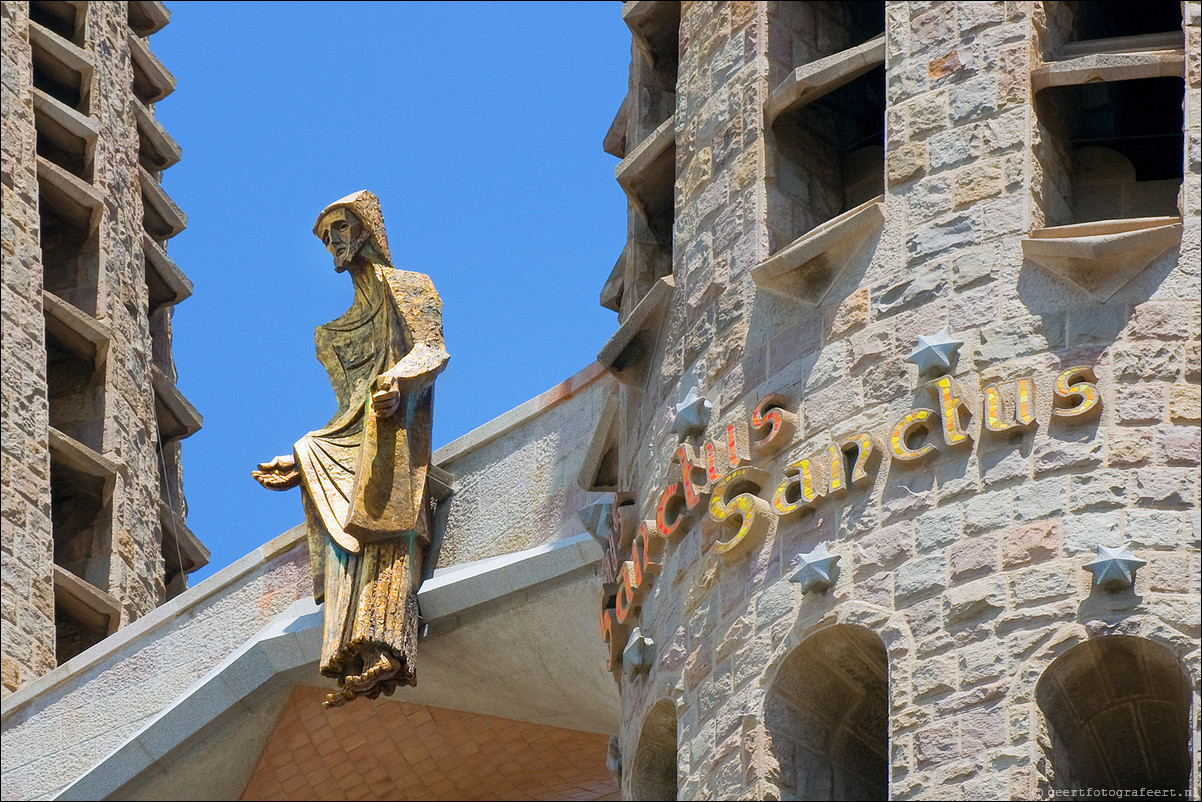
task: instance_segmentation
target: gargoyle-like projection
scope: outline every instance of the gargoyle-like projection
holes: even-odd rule
[[[430,541],[432,504],[426,488],[431,446],[433,381],[446,365],[439,297],[427,275],[393,269],[377,197],[363,190],[330,205],[319,215],[314,231],[333,256],[336,271],[349,273],[354,287],[354,303],[341,317],[315,329],[316,355],[327,370],[339,406],[330,422],[296,442],[293,453],[261,464],[251,475],[269,490],[301,486],[317,600],[325,603],[321,673],[337,680],[340,690],[327,696],[324,706],[335,707],[359,696],[391,695],[400,684],[416,685],[417,596],[423,551]]]

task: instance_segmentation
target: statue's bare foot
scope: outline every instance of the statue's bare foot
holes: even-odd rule
[[[380,682],[396,675],[400,668],[400,662],[394,658],[386,651],[379,650],[377,659],[360,675],[351,675],[346,677],[345,682],[347,688],[352,689],[355,695],[366,693]]]
[[[337,692],[327,694],[325,699],[322,703],[323,708],[329,709],[342,706],[354,698],[357,694],[353,689],[345,687]]]

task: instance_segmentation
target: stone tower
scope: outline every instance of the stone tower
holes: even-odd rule
[[[600,626],[622,702],[622,727],[610,756],[627,799],[1020,798],[1084,788],[1161,788],[1198,797],[1199,621],[1199,3],[953,2],[639,2],[622,6],[633,40],[628,95],[604,141],[629,200],[628,241],[600,296],[619,324],[598,358],[623,384],[600,419],[582,484],[614,495],[601,571]]]
[[[160,186],[161,173],[180,159],[180,148],[155,119],[155,104],[175,90],[175,79],[150,51],[147,38],[168,23],[170,14],[160,2],[5,2],[3,6],[3,424],[3,694],[54,668],[184,589],[187,574],[207,562],[208,552],[186,528],[179,441],[198,430],[202,418],[178,390],[171,350],[171,308],[191,293],[191,283],[166,254],[166,242],[185,228],[186,217]]]

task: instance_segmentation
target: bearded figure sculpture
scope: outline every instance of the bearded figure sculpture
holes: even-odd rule
[[[251,475],[269,490],[301,486],[317,602],[325,601],[321,673],[337,680],[340,690],[327,696],[324,706],[335,707],[359,696],[391,695],[399,685],[416,685],[417,598],[423,552],[430,541],[432,505],[426,488],[431,446],[433,382],[448,362],[441,325],[441,302],[427,275],[393,269],[377,197],[363,190],[329,205],[319,216],[314,231],[333,256],[336,271],[350,273],[355,297],[347,313],[315,330],[316,355],[328,371],[338,408],[327,425],[302,437],[291,454],[261,464]]]

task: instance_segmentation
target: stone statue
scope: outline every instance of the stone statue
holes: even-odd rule
[[[393,269],[377,197],[363,190],[332,204],[319,215],[314,231],[333,256],[336,271],[350,273],[355,297],[347,313],[315,330],[316,355],[327,370],[339,407],[327,425],[302,437],[291,454],[260,464],[252,476],[268,489],[282,490],[301,485],[317,601],[325,600],[321,674],[337,679],[341,691],[327,695],[324,706],[335,707],[358,696],[391,695],[399,684],[416,685],[417,596],[423,551],[430,541],[431,506],[426,479],[431,450],[433,380],[447,364],[441,324],[441,301],[427,275]]]

